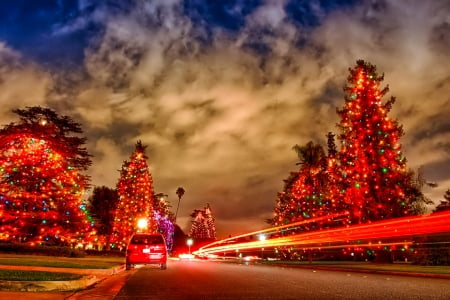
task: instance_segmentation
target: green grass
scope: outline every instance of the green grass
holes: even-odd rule
[[[0,254],[0,265],[32,266],[48,267],[67,268],[90,269],[109,269],[124,264],[124,257],[90,257],[78,258],[56,257],[45,256],[25,255],[4,254]]]
[[[59,281],[76,280],[82,278],[82,275],[77,274],[65,273],[60,273],[40,271],[25,271],[4,269],[0,269],[0,280],[17,281]]]
[[[313,261],[311,265],[306,261],[273,261],[269,262],[263,262],[269,264],[275,264],[294,265],[316,267],[329,267],[345,269],[366,270],[379,271],[402,272],[416,273],[420,273],[441,274],[450,275],[450,266],[425,266],[415,265],[403,263],[385,264],[381,264],[366,262],[338,261]]]

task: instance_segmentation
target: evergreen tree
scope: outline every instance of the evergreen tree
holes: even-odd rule
[[[195,209],[191,215],[193,219],[189,236],[197,240],[215,239],[216,237],[215,220],[210,207],[209,204],[203,210]]]
[[[326,180],[325,196],[329,214],[344,214],[347,212],[348,208],[344,201],[344,184],[338,158],[338,153],[335,141],[335,135],[330,132],[327,135],[327,152],[325,172],[327,177]],[[341,215],[326,224],[327,226],[334,227],[348,224],[348,215]]]
[[[280,226],[289,224],[294,222],[295,217],[297,214],[297,209],[295,203],[292,201],[290,192],[294,184],[299,176],[299,172],[291,172],[288,178],[284,180],[283,190],[277,194],[276,205],[274,209],[274,217],[267,222],[273,226]]]
[[[28,107],[24,109],[13,110],[20,118],[20,122],[7,125],[0,132],[0,239],[16,242],[22,242],[56,244],[62,244],[74,242],[90,229],[82,197],[89,184],[89,177],[83,173],[91,164],[90,156],[84,147],[86,139],[79,137],[82,132],[81,126],[67,116],[60,116],[54,111],[48,108],[36,107]]]
[[[338,126],[341,130],[339,137],[341,144],[339,156],[341,167],[346,184],[345,189],[345,203],[352,208],[350,212],[353,222],[359,223],[409,215],[414,200],[412,179],[406,168],[406,160],[401,151],[399,140],[403,133],[402,127],[394,120],[387,116],[396,99],[392,97],[383,104],[382,98],[388,91],[387,87],[381,89],[380,84],[384,77],[377,74],[376,67],[360,59],[354,68],[350,70],[347,84],[344,88],[345,94],[345,103],[343,108],[337,111],[341,119]]]
[[[274,225],[284,225],[300,221],[328,215],[332,213],[332,203],[326,196],[327,179],[326,168],[326,157],[322,146],[310,142],[302,147],[295,145],[293,148],[297,153],[300,160],[299,164],[301,165],[300,170],[294,173],[285,181],[285,186],[283,192],[278,195],[277,204],[275,208],[275,217],[271,223]],[[317,229],[323,226],[324,222],[317,223],[313,222],[304,225],[303,230],[310,230]]]
[[[144,229],[150,232],[156,232],[157,225],[154,219],[154,209],[153,205],[154,201],[153,181],[147,163],[148,158],[145,154],[145,148],[139,140],[135,145],[135,150],[132,154],[129,160],[124,162],[120,171],[120,177],[117,184],[118,202],[115,212],[113,231],[113,241],[118,243],[119,246],[125,246],[132,234],[139,230],[138,225],[138,221],[142,219],[148,221],[148,228]]]
[[[170,210],[171,206],[169,202],[166,199],[167,195],[160,193],[156,194],[153,198],[154,200],[153,207],[155,211],[159,213],[162,216],[164,216],[173,221],[174,219],[174,215]]]
[[[158,193],[153,197],[154,201],[153,205],[154,211],[153,219],[155,220],[156,228],[157,226],[157,231],[164,235],[168,251],[171,252],[173,247],[174,241],[174,233],[175,229],[173,221],[174,221],[174,216],[172,212],[170,212],[170,206],[169,202],[164,199],[168,196],[161,193]]]
[[[208,230],[208,238],[212,239],[216,239],[216,234],[215,219],[212,213],[209,203],[208,203],[206,208],[205,209],[205,213],[206,223]]]
[[[88,200],[88,210],[93,218],[95,219],[95,228],[99,237],[103,240],[106,245],[107,249],[109,249],[110,236],[111,236],[113,230],[114,212],[117,205],[118,197],[117,190],[109,188],[105,186],[95,187],[92,194]]]
[[[439,212],[443,211],[450,210],[450,189],[448,189],[444,195],[444,200],[441,200],[439,205],[437,205],[433,211],[434,212]]]

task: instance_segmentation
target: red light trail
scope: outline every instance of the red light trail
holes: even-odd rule
[[[408,245],[412,244],[411,237],[416,236],[444,233],[450,233],[450,211],[447,211],[428,215],[399,218],[365,224],[295,234],[278,237],[270,237],[269,235],[279,234],[282,229],[298,226],[307,223],[320,221],[325,218],[330,219],[340,215],[329,216],[277,227],[270,228],[258,231],[252,232],[221,240],[204,246],[193,253],[197,255],[206,255],[243,250],[247,250],[265,248],[265,249],[286,246],[299,246],[310,249],[325,248],[366,247],[379,247],[389,245]],[[233,241],[263,233],[269,234],[267,238],[256,241],[233,243]]]

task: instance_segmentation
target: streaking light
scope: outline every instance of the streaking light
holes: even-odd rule
[[[229,238],[206,245],[193,253],[197,255],[217,254],[234,251],[264,248],[272,248],[284,246],[299,246],[310,249],[336,248],[351,247],[370,247],[374,248],[391,245],[410,245],[413,243],[409,240],[399,241],[399,239],[409,239],[413,236],[428,234],[445,233],[450,232],[450,222],[447,221],[450,217],[450,211],[446,211],[429,215],[400,218],[366,224],[335,228],[327,230],[323,230],[276,237],[263,240],[235,243],[231,243],[238,238],[248,237],[263,232],[274,235],[278,233],[287,226],[276,227],[259,231],[243,234],[233,238]],[[316,222],[318,219],[312,219],[306,222]],[[289,226],[297,226],[300,224],[296,223]]]

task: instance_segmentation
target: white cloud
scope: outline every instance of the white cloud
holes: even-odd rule
[[[27,106],[33,106],[38,105],[45,106],[47,101],[48,92],[52,85],[51,77],[46,73],[33,64],[26,64],[20,54],[9,47],[0,41],[0,104],[0,121],[4,124],[14,121],[14,117],[11,112],[12,109],[23,108]]]
[[[97,153],[92,170],[94,185],[115,184],[121,164],[130,154],[137,139],[149,145],[149,160],[156,191],[169,194],[172,202],[176,204],[175,189],[182,185],[187,191],[179,213],[181,219],[195,209],[210,203],[220,226],[242,225],[246,219],[255,221],[251,227],[263,226],[252,218],[269,214],[284,179],[295,169],[296,155],[291,146],[312,141],[325,143],[325,135],[329,130],[337,132],[335,108],[343,105],[342,87],[346,82],[349,67],[353,67],[357,59],[364,59],[378,66],[379,72],[386,74],[384,83],[390,86],[390,95],[398,97],[391,114],[405,127],[406,133],[401,142],[411,167],[449,162],[448,135],[450,108],[449,32],[449,6],[437,1],[367,1],[326,16],[317,8],[323,23],[315,28],[303,28],[289,20],[284,9],[285,1],[267,1],[247,17],[243,27],[237,32],[200,27],[183,14],[180,1],[161,1],[139,2],[137,8],[123,15],[110,15],[105,6],[90,16],[97,22],[105,22],[105,33],[95,39],[86,51],[85,65],[90,80],[77,87],[82,90],[68,103],[83,120],[84,133],[100,139],[92,141],[89,147]],[[26,67],[3,73],[9,84],[0,86],[1,96],[8,95],[18,98],[34,95],[33,104],[44,102],[49,79],[38,70]],[[427,176],[438,178],[441,190],[432,192],[435,198],[448,187],[449,172],[425,168]],[[228,220],[227,205],[243,218],[234,221]],[[23,90],[20,80],[24,81],[35,91]],[[258,43],[267,48],[255,50]]]

